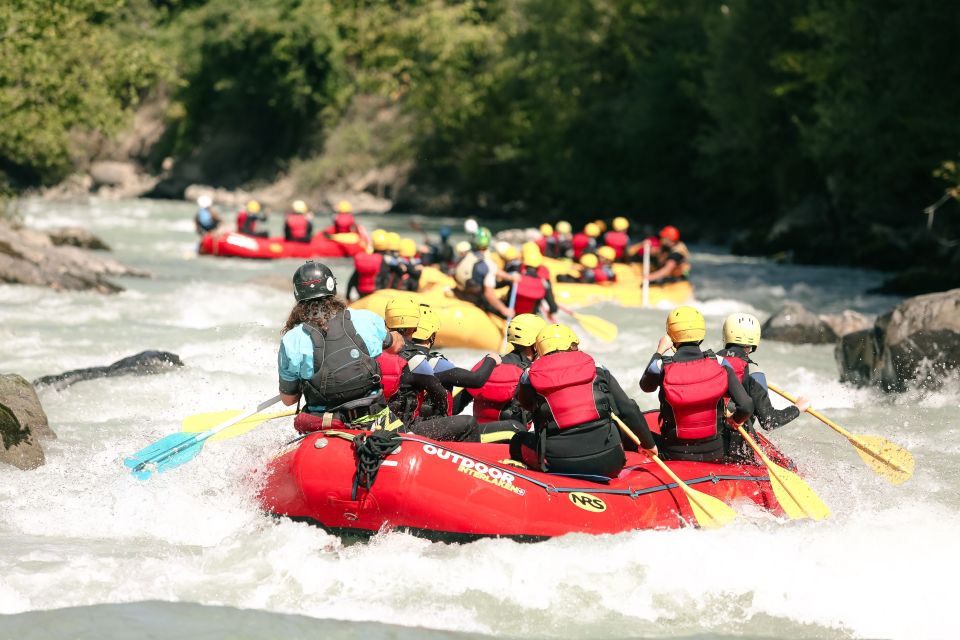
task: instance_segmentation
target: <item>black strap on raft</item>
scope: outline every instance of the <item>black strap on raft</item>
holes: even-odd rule
[[[368,492],[373,485],[380,467],[386,456],[393,452],[401,443],[401,436],[394,431],[375,431],[368,434],[357,435],[354,441],[357,462],[357,466],[352,489],[351,500],[356,501],[358,488],[361,484]]]

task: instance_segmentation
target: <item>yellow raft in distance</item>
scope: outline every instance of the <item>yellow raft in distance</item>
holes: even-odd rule
[[[497,352],[500,348],[505,328],[505,321],[497,316],[483,311],[474,305],[444,293],[440,288],[427,292],[413,293],[390,289],[379,290],[350,304],[350,308],[371,310],[382,316],[387,303],[395,297],[403,295],[410,296],[422,304],[427,304],[438,314],[441,326],[437,336],[436,346],[450,348],[469,348]]]

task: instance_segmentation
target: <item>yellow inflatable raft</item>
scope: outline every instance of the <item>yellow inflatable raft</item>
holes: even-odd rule
[[[558,304],[566,306],[576,307],[605,302],[613,302],[626,307],[643,307],[641,286],[639,282],[621,282],[606,284],[556,283],[553,285],[555,298]],[[661,285],[649,286],[648,305],[654,307],[662,304],[679,305],[689,302],[693,297],[693,288],[687,280]]]
[[[496,352],[501,348],[505,327],[505,320],[483,311],[472,304],[444,294],[443,289],[437,288],[428,292],[412,293],[389,289],[379,290],[352,303],[350,308],[371,310],[382,316],[386,305],[393,298],[400,295],[409,295],[419,302],[429,305],[439,316],[441,325],[437,337],[436,346],[450,348],[471,348]]]

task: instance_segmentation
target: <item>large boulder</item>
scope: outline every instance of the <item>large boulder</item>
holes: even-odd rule
[[[44,454],[39,442],[41,438],[52,438],[56,437],[49,425],[47,417],[31,384],[21,376],[14,374],[0,375],[0,463],[10,464],[21,469],[32,469],[44,464]]]
[[[762,335],[764,339],[799,344],[823,344],[836,342],[838,336],[831,327],[821,318],[804,308],[799,302],[787,301],[784,306],[767,320],[762,327]]]
[[[837,346],[835,354],[840,368],[841,380],[863,385],[875,385],[887,391],[903,391],[911,385],[929,388],[939,388],[943,382],[960,364],[960,288],[916,297],[905,300],[891,312],[878,318],[873,328],[844,336]]]
[[[866,316],[858,312],[850,310],[845,310],[839,314],[822,314],[819,316],[834,332],[840,338],[852,333],[871,328],[874,323]]]
[[[49,230],[47,234],[54,246],[70,246],[99,251],[111,251],[110,247],[100,238],[87,229],[80,227],[62,227]]]
[[[48,234],[12,225],[8,222],[0,220],[0,282],[14,283],[48,287],[57,290],[92,290],[104,293],[123,291],[121,287],[106,279],[110,276],[129,276],[146,277],[146,272],[130,268],[109,257],[95,254],[75,246],[56,246]]]
[[[107,366],[92,367],[68,371],[60,374],[46,376],[36,379],[33,383],[38,386],[50,386],[56,389],[61,390],[77,382],[107,377],[112,377],[128,375],[146,375],[166,372],[177,367],[182,367],[183,363],[177,354],[163,351],[156,351],[150,350],[126,357]]]

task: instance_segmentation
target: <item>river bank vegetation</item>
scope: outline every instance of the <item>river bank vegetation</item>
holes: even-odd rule
[[[960,286],[960,208],[957,198],[960,181],[960,58],[956,54],[960,5],[935,1],[759,0],[414,0],[407,2],[312,0],[75,0],[63,3],[23,0],[0,9],[0,184],[8,193],[57,182],[106,151],[140,104],[162,104],[163,134],[133,156],[150,173],[168,172],[166,196],[192,181],[234,188],[289,177],[305,193],[347,183],[377,190],[403,209],[465,211],[539,220],[562,217],[576,221],[623,213],[639,224],[679,223],[689,236],[731,242],[738,252],[782,255],[806,262],[847,263],[904,271],[890,285],[908,291]]]

